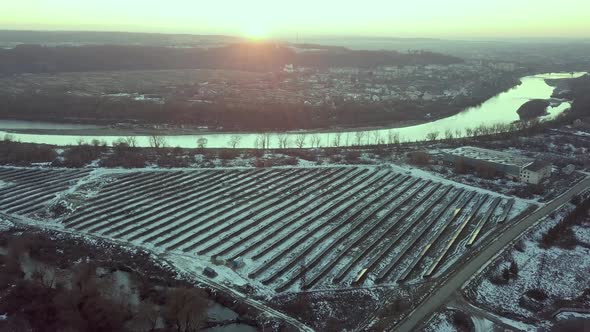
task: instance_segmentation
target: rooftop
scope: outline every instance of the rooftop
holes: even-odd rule
[[[547,166],[551,165],[551,163],[544,161],[543,161],[538,160],[534,162],[526,167],[527,170],[533,171],[535,172],[540,170]]]
[[[468,146],[466,146],[451,150],[445,151],[446,153],[457,156],[473,159],[491,162],[499,164],[512,165],[519,167],[525,167],[534,163],[533,159],[521,155],[505,152]]]

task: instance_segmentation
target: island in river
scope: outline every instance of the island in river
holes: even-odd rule
[[[521,120],[528,120],[540,117],[548,114],[547,109],[550,106],[550,102],[547,100],[535,99],[527,102],[520,107],[517,112]]]

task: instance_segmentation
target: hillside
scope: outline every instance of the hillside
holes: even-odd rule
[[[67,47],[63,46],[51,47],[36,45],[19,45],[12,49],[0,50],[0,74],[93,71],[116,70],[175,69],[233,69],[255,71],[266,71],[281,70],[287,63],[311,67],[372,67],[382,65],[450,64],[463,62],[460,58],[429,52],[402,53],[393,51],[354,51],[346,49],[329,49],[306,52],[297,52],[293,49],[282,45],[267,43],[239,43],[220,47],[208,48],[178,48],[147,46],[124,46],[110,45]]]

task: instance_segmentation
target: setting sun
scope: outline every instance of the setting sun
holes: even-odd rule
[[[268,36],[268,30],[264,27],[260,25],[251,25],[253,26],[246,27],[243,32],[244,36],[249,39],[255,40],[259,40],[266,39]]]

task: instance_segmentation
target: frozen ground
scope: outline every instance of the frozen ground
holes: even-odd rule
[[[452,312],[448,311],[439,312],[435,313],[432,317],[427,323],[424,329],[424,332],[459,332],[459,330],[452,324],[450,316]]]
[[[8,230],[13,227],[13,223],[9,221],[2,218],[2,216],[0,216],[0,232],[2,232]]]
[[[470,300],[477,305],[503,316],[508,319],[538,326],[549,326],[553,320],[552,316],[555,311],[563,307],[577,307],[590,308],[590,300],[587,293],[590,288],[590,247],[587,242],[590,238],[590,227],[586,225],[580,225],[571,227],[580,243],[572,249],[566,249],[555,246],[544,248],[540,246],[540,240],[543,234],[550,228],[555,225],[572,206],[568,205],[552,218],[545,219],[531,232],[527,234],[507,253],[500,257],[467,287],[465,291]],[[516,263],[518,270],[518,276],[504,284],[493,281],[494,277],[501,275],[502,271],[510,267],[512,262]],[[546,299],[535,299],[533,295],[528,295],[531,290],[539,290],[546,295]]]

